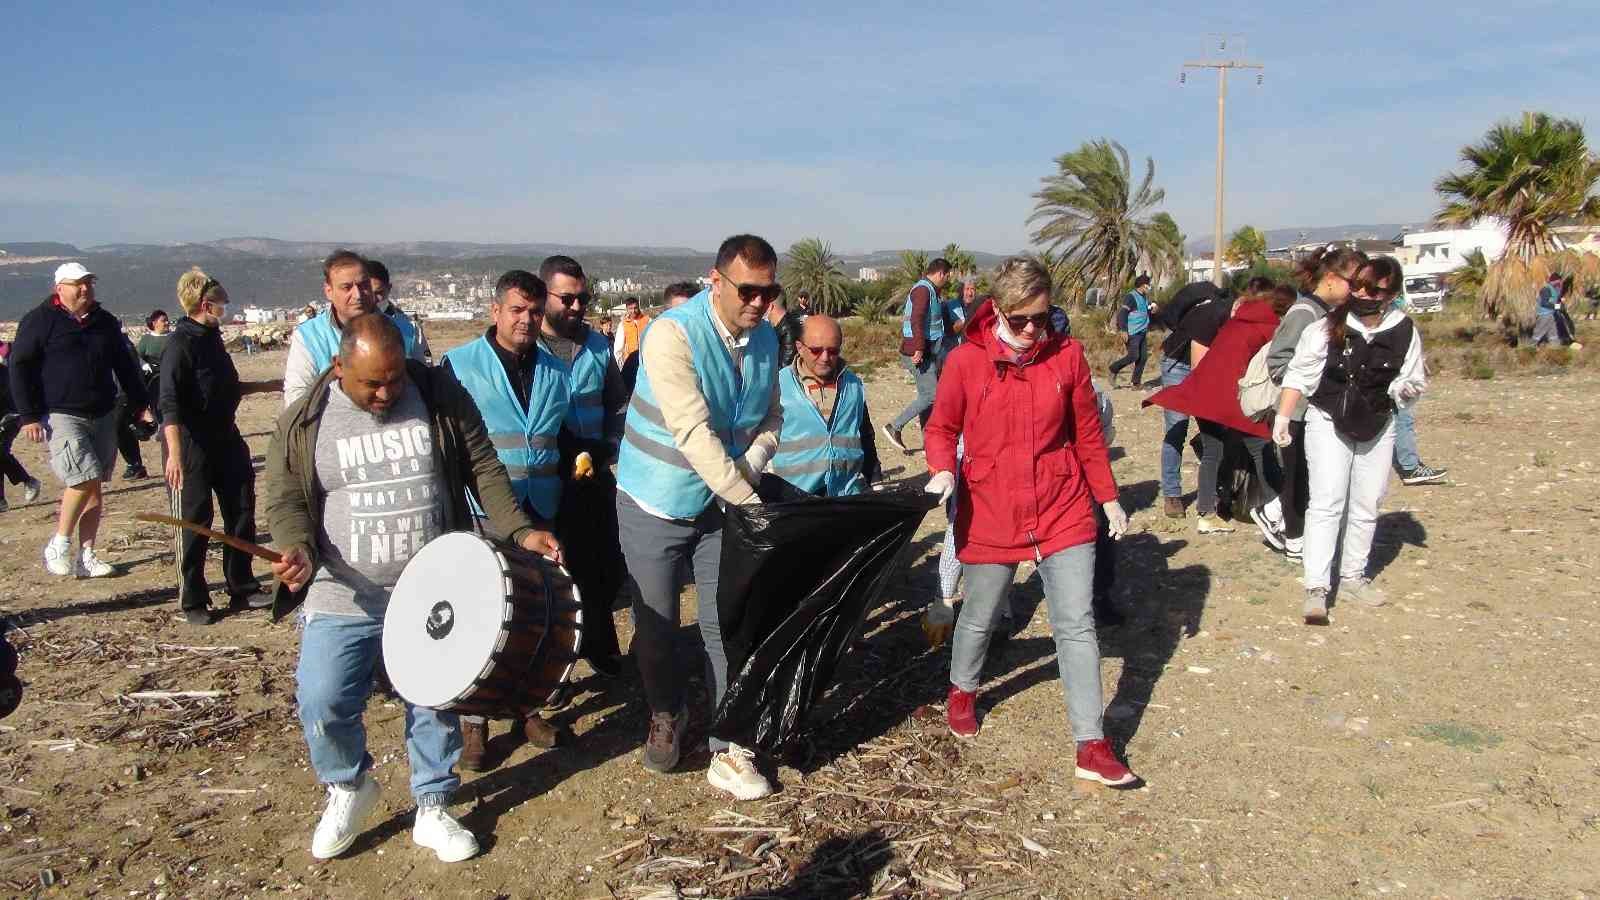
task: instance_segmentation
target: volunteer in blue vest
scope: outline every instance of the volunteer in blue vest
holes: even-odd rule
[[[1136,278],[1134,288],[1124,297],[1117,314],[1118,331],[1125,335],[1127,354],[1110,365],[1111,388],[1118,387],[1117,379],[1122,369],[1131,363],[1133,367],[1133,373],[1131,387],[1138,388],[1143,384],[1143,373],[1147,358],[1147,332],[1152,314],[1158,307],[1147,298],[1151,279],[1142,273]]]
[[[622,438],[627,391],[607,338],[589,327],[585,319],[591,299],[582,265],[569,256],[551,256],[541,264],[539,276],[548,290],[539,339],[541,348],[566,365],[570,402],[565,422],[560,473],[562,483],[559,508],[555,520],[566,563],[577,585],[583,608],[584,625],[581,652],[596,674],[609,679],[621,674],[620,652],[613,617],[613,606],[623,580],[624,570],[615,517],[615,480],[610,470]]]
[[[619,454],[617,507],[620,537],[630,576],[636,584],[633,649],[651,714],[642,759],[645,769],[664,774],[678,765],[688,718],[685,684],[694,651],[678,645],[680,567],[691,565],[697,589],[699,627],[704,645],[712,707],[718,706],[726,689],[728,673],[716,602],[725,506],[760,503],[756,490],[760,474],[777,448],[783,418],[776,333],[764,318],[767,306],[782,292],[776,281],[777,254],[765,239],[746,234],[728,238],[719,249],[708,288],[656,318],[644,336],[639,375],[627,414],[624,440]],[[759,799],[773,790],[750,750],[712,737],[708,782],[742,800]]]
[[[566,367],[537,344],[547,297],[546,283],[525,270],[512,270],[499,277],[490,309],[492,324],[483,336],[443,355],[442,365],[462,384],[477,406],[497,455],[505,468],[519,504],[540,529],[550,529],[556,517],[560,494],[558,438],[570,406]],[[462,716],[463,749],[461,763],[468,770],[479,771],[487,767],[487,721],[479,716]],[[534,711],[528,711],[521,726],[529,744],[549,748],[557,742],[557,730]]]
[[[916,387],[916,395],[911,404],[882,429],[889,442],[904,453],[910,453],[902,438],[901,430],[915,418],[925,430],[933,406],[940,372],[941,350],[945,330],[943,308],[938,295],[948,280],[951,266],[944,258],[935,258],[926,267],[923,275],[909,292],[905,302],[900,353],[902,365],[911,373]]]
[[[421,323],[407,314],[390,300],[393,288],[389,270],[380,260],[368,259],[366,266],[370,288],[374,298],[375,310],[392,319],[403,334],[414,334],[414,351],[411,357],[432,364],[432,354]]]
[[[847,368],[842,356],[843,334],[837,321],[821,313],[807,317],[795,346],[795,361],[781,371],[780,382],[784,417],[778,449],[770,464],[770,471],[802,489],[828,498],[864,493],[880,474],[873,433],[862,380]]]
[[[292,334],[287,356],[283,390],[286,409],[307,392],[337,356],[343,323],[376,309],[377,301],[371,290],[366,259],[353,251],[340,248],[323,261],[324,293],[329,307],[298,325]],[[401,333],[408,358],[424,361],[414,324],[402,315],[390,317]]]

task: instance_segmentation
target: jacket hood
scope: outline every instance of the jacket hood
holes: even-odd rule
[[[1241,321],[1252,323],[1274,324],[1279,321],[1279,317],[1274,313],[1270,302],[1262,301],[1252,301],[1248,302],[1239,302],[1234,305],[1232,317]]]
[[[983,301],[969,316],[967,327],[962,336],[967,342],[982,347],[990,358],[996,362],[1012,364],[1011,349],[1001,341],[995,331],[999,316],[992,299]],[[1038,340],[1028,354],[1028,361],[1033,362],[1058,349],[1067,337],[1053,332]]]

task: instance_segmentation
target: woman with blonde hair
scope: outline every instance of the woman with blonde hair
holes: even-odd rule
[[[1139,779],[1118,759],[1104,735],[1100,656],[1091,605],[1099,506],[1115,539],[1125,532],[1128,517],[1120,505],[1083,346],[1051,328],[1051,278],[1036,261],[1010,257],[996,270],[994,298],[971,312],[964,342],[946,360],[927,430],[926,451],[931,477],[926,490],[947,499],[957,493],[956,554],[964,566],[966,597],[955,626],[947,714],[949,728],[959,737],[974,737],[978,731],[975,703],[985,655],[1019,564],[1031,559],[1042,577],[1076,752],[1075,776],[1119,788],[1137,787]],[[964,439],[964,456],[956,478],[956,441]]]
[[[213,523],[213,496],[221,510],[224,534],[255,542],[255,477],[250,451],[238,428],[235,417],[243,394],[281,390],[281,382],[242,384],[219,331],[230,299],[221,284],[197,267],[181,276],[177,285],[178,300],[185,314],[173,327],[162,356],[158,402],[162,425],[164,468],[172,516],[208,527]],[[207,625],[212,620],[204,568],[209,541],[206,537],[181,529],[175,535],[180,605],[189,624]],[[270,607],[271,597],[261,591],[247,554],[225,545],[221,559],[232,610]]]

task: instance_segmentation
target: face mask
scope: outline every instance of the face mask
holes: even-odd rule
[[[1382,313],[1388,302],[1380,299],[1364,299],[1352,295],[1349,299],[1348,304],[1349,310],[1358,316],[1370,316]]]
[[[1005,344],[1013,350],[1020,353],[1032,349],[1038,338],[1028,338],[1017,335],[1010,328],[1005,318],[1001,316],[997,320],[996,334]]]

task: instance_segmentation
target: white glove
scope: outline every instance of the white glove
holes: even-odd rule
[[[1289,429],[1291,421],[1289,417],[1281,414],[1275,414],[1272,432],[1272,438],[1275,444],[1280,447],[1288,447],[1292,441]]]
[[[1112,500],[1103,504],[1102,508],[1107,518],[1109,535],[1115,540],[1120,540],[1126,532],[1128,524],[1128,516],[1118,500]]]
[[[1400,386],[1398,390],[1399,399],[1404,402],[1409,402],[1419,397],[1422,392],[1421,388],[1412,383],[1405,383]]]
[[[954,610],[951,600],[947,598],[938,598],[928,605],[923,618],[922,627],[930,648],[937,648],[952,636],[954,625]]]
[[[926,493],[938,495],[940,504],[946,503],[955,491],[955,478],[953,473],[948,471],[941,471],[934,474],[923,488]]]

